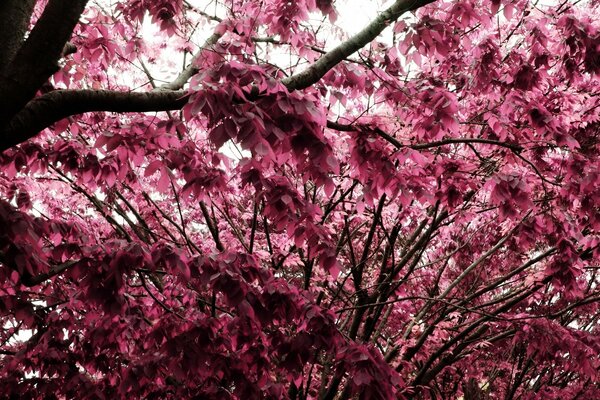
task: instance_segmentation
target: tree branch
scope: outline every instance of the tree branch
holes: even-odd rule
[[[99,90],[56,90],[31,100],[24,109],[15,116],[8,126],[1,132],[0,141],[0,151],[3,151],[32,137],[45,128],[66,117],[77,114],[94,111],[125,112],[142,112],[163,111],[182,108],[186,103],[189,95],[184,91],[123,92]]]
[[[488,144],[507,148],[517,153],[522,151],[523,147],[519,145],[499,141],[491,139],[479,138],[450,138],[445,140],[436,141],[428,143],[424,143],[411,145],[409,147],[416,150],[425,149],[442,146],[442,145],[463,143],[464,144],[471,143],[475,143]]]
[[[160,88],[160,90],[178,90],[182,89],[192,76],[196,74],[200,71],[197,65],[200,58],[204,50],[215,45],[222,36],[222,33],[215,32],[207,39],[193,58],[189,65],[171,82],[163,85]]]
[[[52,267],[48,272],[40,274],[35,276],[23,275],[21,278],[21,282],[24,286],[31,287],[38,285],[51,278],[60,274],[72,266],[78,263],[80,260],[72,260],[56,266]]]
[[[290,91],[304,89],[316,83],[330,70],[340,62],[372,41],[388,26],[406,12],[415,10],[436,0],[399,0],[379,15],[368,25],[355,35],[328,52],[304,71],[298,74],[285,78],[282,82]]]
[[[327,121],[327,127],[334,130],[345,132],[358,132],[366,130],[371,130],[398,149],[405,147],[417,150],[427,149],[452,144],[461,144],[475,143],[488,144],[507,148],[518,154],[523,151],[523,147],[519,145],[490,139],[480,138],[450,138],[432,142],[412,144],[403,144],[394,137],[377,127],[373,128],[361,125],[343,124],[331,121]]]
[[[23,43],[28,26],[36,1],[34,0],[3,0],[0,4],[0,21],[4,21],[0,26],[0,74],[5,70]]]
[[[38,89],[59,69],[58,62],[62,55],[65,45],[69,39],[86,5],[88,0],[50,0],[46,6],[43,13],[31,31],[28,37],[7,67],[5,75],[0,83],[0,126],[5,126],[17,112],[23,108],[35,95]]]

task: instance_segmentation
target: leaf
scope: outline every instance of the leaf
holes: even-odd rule
[[[511,20],[513,16],[514,11],[514,7],[511,3],[506,3],[505,6],[504,4],[503,13],[505,17],[507,20]]]
[[[157,189],[158,191],[163,193],[167,192],[170,188],[171,181],[170,177],[170,173],[168,169],[167,168],[163,166],[160,170],[161,172],[160,177],[157,183]]]
[[[148,177],[149,176],[153,175],[154,173],[160,169],[164,168],[164,164],[163,161],[159,160],[155,160],[151,162],[150,162],[147,167],[146,167],[144,176]]]

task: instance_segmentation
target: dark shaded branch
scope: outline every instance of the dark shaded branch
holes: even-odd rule
[[[496,279],[489,284],[470,295],[458,304],[467,304],[475,299],[488,292],[495,289],[499,286],[513,277],[518,274],[522,272],[531,266],[548,257],[554,254],[557,249],[553,247],[535,257],[529,260],[517,268],[502,276]]]
[[[3,151],[32,137],[45,128],[58,121],[69,116],[94,111],[125,112],[142,112],[163,111],[182,108],[187,102],[187,94],[183,91],[157,91],[141,93],[137,92],[122,92],[98,90],[56,90],[36,98],[28,103],[26,107],[14,117],[8,127],[1,132],[0,143],[0,151]]]
[[[356,267],[352,269],[352,273],[354,282],[354,286],[357,294],[357,299],[356,306],[359,307],[369,301],[367,293],[361,287],[363,276],[364,267],[368,259],[369,253],[378,223],[381,217],[386,198],[385,193],[380,199],[376,211],[374,212],[373,221],[365,242],[362,255]],[[352,321],[348,335],[351,339],[355,340],[366,309],[361,308],[357,308]],[[349,243],[351,240],[351,236],[348,236]],[[373,250],[377,251],[379,246],[378,246]]]
[[[216,223],[211,216],[204,202],[200,201],[200,206],[208,228],[212,236],[215,243],[216,247],[219,252],[223,252],[225,248],[220,240],[219,235],[219,231]]]
[[[426,143],[410,145],[409,147],[416,150],[425,149],[436,147],[449,144],[470,143],[475,143],[488,144],[507,148],[515,152],[519,152],[524,149],[519,145],[499,141],[490,139],[480,138],[454,138],[452,139],[447,139]]]
[[[478,329],[478,331],[484,326],[484,323],[490,321],[495,316],[507,311],[522,301],[530,296],[544,286],[552,279],[549,276],[542,281],[536,283],[523,293],[510,301],[500,306],[496,309],[487,314],[491,315],[479,318],[454,337],[448,341],[442,346],[424,362],[423,366],[413,381],[412,385],[425,385],[431,381],[441,369],[437,366],[430,371],[430,369],[434,362],[453,346],[461,341],[470,334],[473,330]],[[449,365],[448,360],[440,362],[442,367]],[[474,336],[478,336],[479,332],[475,332]]]
[[[31,287],[38,285],[51,278],[60,274],[80,261],[69,261],[62,264],[52,267],[48,272],[40,274],[35,276],[31,276],[23,275],[21,278],[21,282],[24,286]]]
[[[70,37],[88,0],[50,0],[46,6],[43,13],[31,31],[27,39],[19,49],[8,66],[5,75],[0,83],[0,126],[3,126],[34,97],[39,88],[59,69],[58,62],[62,55],[66,44]]]
[[[356,291],[360,291],[363,275],[364,267],[367,262],[372,243],[377,226],[379,220],[380,220],[386,198],[386,194],[383,194],[380,199],[376,210],[373,217],[373,221],[368,233],[364,246],[362,255],[358,264],[355,269],[352,270],[353,278]]]
[[[141,280],[143,288],[156,303],[168,313],[172,314],[176,316],[180,319],[185,321],[187,319],[180,314],[166,305],[166,304],[156,297],[149,288],[144,277],[144,274],[140,273],[139,272],[139,276]]]
[[[188,236],[183,227],[177,223],[145,192],[142,192],[142,194],[147,203],[152,205],[161,215],[165,219],[170,223],[178,230],[182,237],[186,242],[191,250],[195,251],[199,254],[202,252]],[[169,237],[176,243],[178,242],[174,235],[169,230],[161,224],[161,225]],[[132,188],[128,187],[129,190],[133,192]]]
[[[4,0],[0,2],[0,21],[4,21],[0,26],[0,75],[5,70],[23,43],[28,26],[36,1],[34,0]]]

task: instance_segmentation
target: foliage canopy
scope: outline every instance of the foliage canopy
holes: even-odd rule
[[[378,12],[351,35],[336,21],[346,6],[342,0],[180,1],[3,0],[0,9],[0,239],[0,393],[19,398],[386,399],[585,399],[600,398],[599,266],[600,194],[600,3],[596,0],[544,4],[520,0],[402,0],[370,3]]]

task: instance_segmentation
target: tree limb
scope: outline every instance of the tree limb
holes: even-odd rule
[[[388,26],[406,12],[415,10],[436,0],[398,0],[391,6],[380,14],[369,24],[354,36],[339,45],[324,55],[304,71],[284,79],[282,82],[290,91],[304,89],[318,82],[327,72],[340,62],[372,41]]]
[[[60,274],[72,266],[78,263],[80,260],[72,260],[56,266],[52,267],[48,272],[44,273],[34,276],[23,275],[21,278],[21,282],[24,286],[31,287],[38,285],[51,278]]]
[[[377,127],[371,128],[368,126],[348,124],[343,124],[331,121],[327,121],[327,127],[331,129],[346,132],[358,132],[366,130],[371,130],[375,133],[398,149],[406,147],[416,150],[422,150],[452,144],[461,144],[475,143],[488,144],[507,148],[518,154],[523,151],[523,147],[517,144],[499,141],[491,139],[481,138],[450,138],[426,143],[404,144],[391,135]]]
[[[189,65],[171,82],[163,85],[160,88],[160,90],[178,90],[182,89],[192,76],[196,74],[200,71],[197,65],[198,61],[204,50],[215,45],[222,36],[222,33],[214,32],[205,42],[193,58]]]
[[[182,108],[186,103],[189,95],[184,91],[123,92],[100,90],[56,90],[36,98],[29,102],[26,107],[13,118],[8,127],[1,132],[0,141],[0,151],[3,151],[32,137],[45,128],[58,121],[69,116],[94,111],[125,112],[142,112],[163,111]]]
[[[8,66],[0,84],[0,126],[5,126],[17,112],[23,108],[35,95],[39,88],[59,69],[58,62],[62,55],[65,45],[69,39],[86,5],[88,0],[50,0],[46,6],[41,16],[31,31],[29,35]]]
[[[34,0],[4,0],[0,2],[0,21],[4,21],[0,26],[0,75],[11,61],[23,43],[28,26],[36,1]]]

